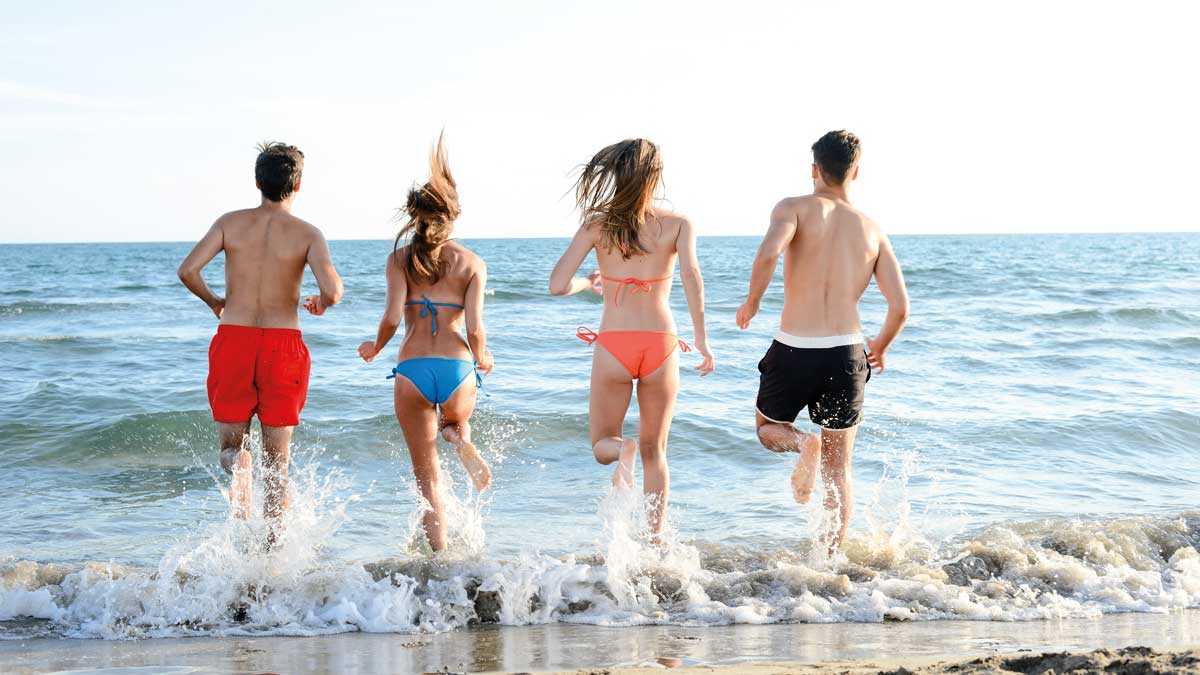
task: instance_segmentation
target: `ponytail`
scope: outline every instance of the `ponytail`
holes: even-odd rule
[[[454,178],[450,171],[442,133],[430,159],[430,178],[424,185],[414,187],[409,190],[403,211],[408,219],[395,238],[394,249],[398,250],[402,240],[408,238],[409,254],[404,260],[402,266],[408,277],[419,283],[435,283],[442,277],[444,261],[440,258],[440,249],[449,239],[454,222],[461,212]],[[401,264],[397,255],[397,263]]]

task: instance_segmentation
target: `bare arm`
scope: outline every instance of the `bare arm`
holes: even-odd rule
[[[359,348],[359,354],[366,361],[370,362],[380,353],[395,334],[403,319],[404,311],[404,304],[407,297],[407,283],[403,270],[396,263],[396,254],[390,254],[387,260],[385,272],[387,289],[385,309],[380,321],[375,340],[362,343]]]
[[[779,258],[792,240],[796,233],[798,225],[795,211],[782,200],[772,211],[769,229],[755,257],[747,299],[739,309],[736,316],[737,325],[743,329],[747,328],[751,320],[757,313],[762,299],[775,273]]]
[[[219,319],[224,309],[225,299],[214,294],[204,280],[201,271],[215,256],[223,250],[223,232],[221,226],[221,219],[218,219],[182,262],[177,272],[179,278],[188,290],[205,302]]]
[[[489,373],[493,367],[493,360],[491,354],[487,351],[486,334],[483,318],[484,292],[486,287],[487,275],[486,265],[480,260],[475,274],[467,286],[464,302],[464,312],[466,336],[469,345],[475,357],[479,370]]]
[[[343,294],[343,284],[332,262],[328,244],[323,234],[314,228],[315,237],[308,250],[307,263],[314,275],[320,291],[319,295],[305,298],[304,305],[309,312],[316,315],[322,315],[326,309],[335,305],[339,302]]]
[[[877,285],[888,303],[888,310],[884,323],[876,337],[867,341],[870,350],[869,359],[872,366],[881,374],[885,369],[885,354],[906,323],[909,313],[909,299],[900,265],[888,238],[881,234],[879,253],[875,265],[874,274]]]
[[[677,240],[681,279],[693,325],[695,346],[704,358],[703,362],[695,368],[704,376],[712,372],[714,368],[714,358],[708,346],[705,319],[704,284],[696,250],[696,239],[694,229],[690,221],[685,218],[681,226]]]
[[[575,277],[576,273],[594,246],[594,239],[592,234],[586,226],[579,228],[571,243],[554,268],[550,278],[550,293],[555,296],[563,296],[572,295],[588,289],[593,289],[599,278],[599,273],[595,272],[585,278]]]

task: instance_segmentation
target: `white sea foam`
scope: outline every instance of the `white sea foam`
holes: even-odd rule
[[[350,631],[395,632],[445,631],[482,621],[511,625],[570,622],[617,626],[648,624],[710,625],[787,622],[867,622],[940,619],[1023,620],[1120,612],[1162,612],[1200,605],[1200,513],[1101,520],[1056,520],[999,524],[938,544],[926,540],[908,521],[905,469],[881,482],[863,518],[869,526],[831,558],[818,545],[789,549],[683,542],[669,520],[659,544],[649,543],[645,500],[637,489],[615,489],[599,501],[600,534],[594,550],[555,558],[531,549],[508,561],[485,557],[483,519],[487,502],[474,493],[460,494],[447,471],[441,485],[451,539],[448,551],[430,555],[420,525],[420,509],[414,510],[398,557],[370,562],[336,560],[324,545],[351,516],[337,471],[323,472],[315,462],[293,470],[292,503],[278,548],[268,553],[261,548],[266,526],[262,519],[222,521],[171,547],[154,569],[131,569],[102,562],[70,567],[26,561],[0,562],[0,620],[28,617],[46,620],[46,634],[107,638],[207,635],[312,635]]]

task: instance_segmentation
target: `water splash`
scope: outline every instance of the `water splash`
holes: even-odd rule
[[[1130,611],[1161,612],[1200,605],[1200,512],[1103,520],[1069,519],[1000,523],[957,538],[931,542],[913,523],[907,495],[909,477],[919,470],[913,457],[901,455],[878,485],[864,515],[868,528],[852,534],[842,553],[828,558],[813,555],[813,539],[754,547],[680,541],[671,510],[660,540],[651,539],[647,523],[647,499],[636,489],[614,489],[598,501],[595,549],[555,558],[531,549],[510,560],[491,559],[485,554],[483,525],[487,502],[471,492],[459,496],[449,475],[441,483],[452,540],[448,551],[432,556],[421,550],[420,509],[414,509],[398,558],[367,562],[338,561],[326,547],[339,528],[351,521],[356,495],[346,495],[343,477],[314,460],[293,468],[292,503],[278,549],[265,553],[260,545],[266,526],[258,516],[246,522],[222,519],[175,543],[154,568],[129,568],[102,562],[65,567],[19,560],[0,561],[0,621],[29,616],[46,621],[40,634],[110,638],[204,635],[312,635],[350,631],[397,632],[446,631],[485,621],[513,625],[569,621],[602,625],[755,623],[957,619],[1024,620]]]

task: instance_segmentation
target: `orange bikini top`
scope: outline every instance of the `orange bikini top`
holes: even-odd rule
[[[602,274],[601,279],[618,283],[617,291],[614,295],[614,305],[619,305],[619,299],[622,289],[627,285],[633,286],[633,292],[649,292],[651,283],[666,281],[670,281],[672,277],[667,277],[655,279],[640,279],[631,277],[627,278],[617,278],[606,276]]]

